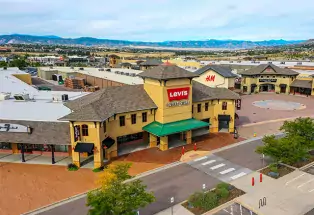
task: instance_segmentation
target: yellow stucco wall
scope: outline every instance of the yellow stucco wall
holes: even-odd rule
[[[32,85],[32,81],[31,76],[30,74],[13,74],[13,76],[30,85]]]
[[[234,78],[226,78],[222,76],[216,72],[212,70],[209,70],[204,73],[199,76],[201,77],[194,78],[194,80],[199,82],[207,86],[212,87],[229,88],[233,88],[234,86]],[[213,81],[207,81],[207,77],[209,77],[210,76],[215,76],[215,80]]]
[[[170,63],[178,65],[176,66],[187,67],[193,67],[200,68],[203,66],[199,63],[201,62],[191,61],[186,61],[178,59],[172,59],[170,60],[163,60],[163,62],[167,62],[168,61]]]

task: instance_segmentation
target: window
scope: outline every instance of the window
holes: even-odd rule
[[[82,126],[82,136],[88,136],[88,125],[84,124]]]
[[[269,78],[269,76],[266,77]]]
[[[222,102],[222,110],[227,110],[227,102]]]
[[[125,126],[125,116],[120,116],[119,119],[120,124],[121,128],[123,126]]]
[[[209,102],[205,103],[205,111],[208,111],[209,107],[209,103],[207,103]]]
[[[143,112],[142,115],[142,122],[147,122],[147,112]]]
[[[262,78],[263,78],[263,76],[259,76]]]
[[[197,108],[198,113],[201,112],[201,104],[199,104],[198,103]]]
[[[131,122],[132,124],[136,124],[136,114],[131,114]]]
[[[104,122],[103,125],[103,130],[105,134],[106,132],[106,122]]]
[[[286,78],[284,75],[283,78]]]
[[[276,78],[276,76],[273,76],[273,78]]]

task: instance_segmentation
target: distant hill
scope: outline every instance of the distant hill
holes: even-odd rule
[[[217,40],[213,39],[201,41],[175,41],[153,42],[146,42],[138,41],[140,42],[121,40],[99,39],[90,37],[70,38],[63,38],[56,36],[38,36],[26,35],[14,34],[12,35],[0,35],[0,44],[27,44],[66,45],[73,45],[96,46],[119,47],[126,47],[131,46],[135,47],[139,46],[152,47],[177,48],[213,48],[236,49],[246,48],[265,47],[278,46],[299,44],[304,42],[306,40],[297,40],[293,41],[283,40],[247,41],[233,40]]]

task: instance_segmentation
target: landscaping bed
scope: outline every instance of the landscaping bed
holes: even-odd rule
[[[294,169],[281,164],[275,165],[277,164],[272,164],[261,170],[259,171],[262,173],[273,178],[277,179],[290,173],[294,171]]]
[[[221,183],[216,186],[216,188],[208,192],[197,192],[190,196],[189,200],[183,203],[182,206],[184,207],[191,212],[196,215],[200,215],[205,213],[226,203],[244,194],[245,194],[245,192],[233,186],[226,183]]]
[[[292,166],[298,168],[300,168],[307,165],[308,164],[312,163],[313,161],[314,163],[314,157],[313,152],[310,152],[310,157],[306,159],[303,159],[303,160],[296,163],[290,166]]]

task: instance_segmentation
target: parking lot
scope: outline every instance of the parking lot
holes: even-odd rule
[[[213,214],[216,215],[258,215],[240,204],[236,203],[233,203],[233,204]]]

